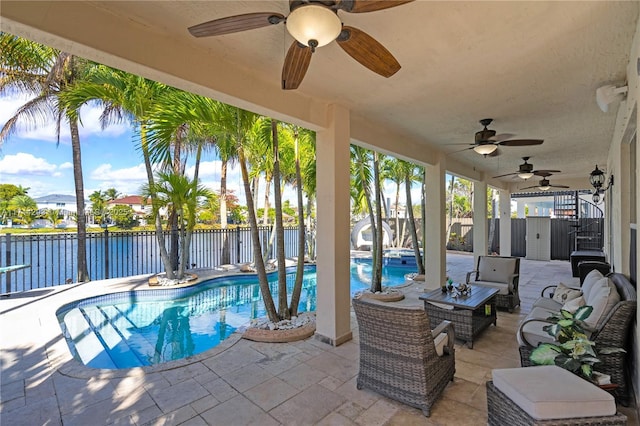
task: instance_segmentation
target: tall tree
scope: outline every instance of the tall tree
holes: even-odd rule
[[[414,253],[419,274],[425,274],[425,269],[420,250],[420,245],[418,239],[413,210],[411,190],[414,181],[420,181],[422,174],[421,168],[417,167],[413,164],[402,160],[399,160],[402,169],[406,194],[406,207],[409,217],[409,232],[411,237]]]
[[[400,185],[404,182],[404,172],[401,161],[392,157],[386,157],[382,164],[382,171],[381,171],[383,178],[390,180],[396,185],[395,198],[395,226],[396,230],[395,247],[401,247],[404,234],[400,231],[399,206]]]
[[[79,131],[78,110],[70,107],[61,101],[60,97],[74,84],[84,78],[92,65],[86,61],[64,52],[5,33],[0,33],[0,94],[18,90],[32,96],[5,124],[0,131],[0,145],[15,131],[20,120],[26,120],[27,124],[36,127],[43,125],[53,119],[56,124],[57,143],[60,143],[60,128],[64,121],[68,122],[71,138],[77,217],[77,282],[84,282],[89,280],[86,255],[86,224],[80,138]]]

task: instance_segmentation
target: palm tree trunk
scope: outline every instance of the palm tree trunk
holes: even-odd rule
[[[298,235],[298,257],[296,267],[296,276],[291,298],[289,310],[292,316],[297,316],[304,271],[305,249],[305,238],[306,236],[304,218],[304,210],[302,188],[302,179],[300,165],[299,151],[297,129],[295,135],[295,168],[297,187],[297,192],[298,222],[299,226]]]
[[[403,235],[400,232],[399,216],[398,212],[399,208],[399,198],[400,188],[399,181],[396,185],[395,210],[396,233],[396,247],[401,247],[401,243],[402,243],[401,239]]]
[[[72,145],[72,150],[74,177],[76,199],[77,219],[77,239],[78,243],[77,256],[77,282],[83,282],[90,281],[87,265],[86,252],[86,223],[83,178],[80,141],[78,125],[77,120],[70,120],[70,129]]]
[[[414,249],[414,253],[419,274],[425,274],[425,269],[424,264],[422,260],[415,223],[412,206],[411,191],[411,181],[408,174],[405,178],[405,182],[407,205],[407,210],[409,214],[409,226],[412,243]]]
[[[158,243],[161,258],[165,271],[166,277],[169,279],[175,279],[174,269],[172,267],[171,260],[166,249],[166,243],[163,231],[159,208],[157,204],[157,198],[152,167],[150,160],[146,135],[147,133],[147,127],[146,123],[140,123],[140,129],[141,145],[150,194],[152,202],[153,215],[155,219],[155,232]]]
[[[273,179],[269,179],[265,178],[265,187],[264,206],[262,222],[263,226],[267,226],[269,222],[269,216],[270,202],[269,198],[270,194],[271,180]]]
[[[372,288],[374,292],[378,292],[382,290],[381,280],[382,282],[382,260],[383,262],[382,254],[384,234],[384,230],[382,226],[382,217],[381,194],[380,182],[379,163],[378,153],[374,151],[374,189],[375,197],[377,201],[376,206],[376,213],[375,217],[376,221],[376,232],[377,236],[375,250],[377,261],[374,266],[375,268],[373,272],[372,283]]]
[[[276,238],[278,269],[278,311],[280,319],[290,319],[290,313],[288,308],[286,278],[286,272],[284,240],[284,230],[282,212],[282,202],[279,153],[278,138],[277,120],[271,119],[271,125],[274,156],[273,173],[274,187],[275,209]]]
[[[257,222],[256,214],[254,210],[249,207],[248,213],[251,230],[251,234],[254,256],[255,267],[259,282],[259,285],[267,315],[270,321],[275,322],[279,320],[271,292],[269,287],[268,280],[262,255],[262,251]],[[241,148],[239,151],[239,161],[247,203],[248,207],[253,205],[253,198],[251,192],[248,173],[245,156]]]
[[[223,158],[221,166],[221,182],[219,203],[220,205],[220,214],[221,228],[226,230],[227,226],[227,182],[228,164],[228,160],[224,159]],[[225,231],[223,234],[221,262],[223,264],[230,264],[230,251],[228,234]]]

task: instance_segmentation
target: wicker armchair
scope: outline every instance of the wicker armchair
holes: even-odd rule
[[[493,288],[497,288],[499,292],[496,296],[496,306],[500,308],[505,308],[511,313],[516,307],[520,305],[519,290],[519,280],[520,258],[516,257],[498,256],[478,256],[476,269],[467,273],[466,278],[466,284]]]
[[[597,348],[609,347],[624,348],[627,353],[599,354],[600,362],[593,367],[597,371],[611,376],[611,382],[620,386],[611,392],[622,405],[628,406],[631,400],[631,385],[627,362],[633,352],[630,344],[631,324],[636,314],[636,292],[633,286],[623,274],[613,273],[606,276],[615,284],[621,299],[606,315],[599,323],[597,328],[592,332],[590,339],[595,342]],[[526,343],[519,347],[522,368],[533,365],[529,356],[535,347],[526,341],[522,333],[524,325],[530,322],[550,322],[542,319],[530,319],[521,323],[518,332],[521,341]],[[553,286],[543,289],[543,297],[545,291]]]
[[[425,416],[429,416],[431,407],[454,376],[455,364],[453,327],[446,320],[432,332],[429,319],[424,309],[411,309],[392,306],[365,299],[353,299],[352,303],[355,311],[359,329],[360,358],[357,388],[361,389],[365,387],[390,398],[421,409]],[[442,356],[437,355],[434,337],[446,331],[448,335],[447,345]]]

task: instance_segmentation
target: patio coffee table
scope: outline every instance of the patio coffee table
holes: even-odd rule
[[[478,334],[492,323],[496,326],[496,295],[499,289],[477,286],[473,286],[470,295],[454,297],[448,292],[443,292],[439,289],[422,294],[419,298],[424,301],[425,309],[432,324],[439,324],[442,320],[447,320],[453,323],[456,337],[466,342],[469,348],[473,348],[473,340]],[[444,307],[434,305],[432,302],[448,306]]]

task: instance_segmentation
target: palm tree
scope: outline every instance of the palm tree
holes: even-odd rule
[[[411,192],[411,188],[414,181],[419,181],[422,175],[423,175],[421,167],[417,167],[413,164],[402,160],[398,160],[401,166],[405,189],[406,191],[406,207],[409,217],[409,231],[412,241],[412,245],[414,249],[414,253],[418,270],[418,274],[424,274],[425,272],[424,262],[420,253],[420,245],[419,245],[413,210]]]
[[[152,192],[155,187],[153,166],[151,160],[148,143],[150,116],[151,110],[162,94],[172,89],[162,84],[122,71],[113,69],[103,65],[99,65],[93,68],[84,80],[76,82],[73,89],[62,94],[62,101],[71,109],[78,110],[84,104],[95,100],[101,102],[104,107],[101,120],[103,126],[128,119],[132,121],[137,125],[140,148],[143,156],[147,178],[147,186]],[[166,248],[160,213],[156,204],[152,203],[152,216],[154,217],[156,238],[158,242],[161,258],[168,278],[173,278],[174,265]],[[150,198],[154,199],[156,194],[150,193]]]
[[[401,164],[401,160],[391,157],[389,157],[384,159],[382,166],[382,174],[384,178],[390,180],[395,183],[396,187],[395,196],[395,220],[396,236],[395,247],[402,247],[402,241],[405,234],[400,232],[399,213],[398,215],[399,205],[400,184],[404,181],[403,171]]]
[[[92,211],[94,215],[98,220],[98,223],[104,223],[104,218],[106,207],[107,200],[106,199],[106,194],[99,190],[97,190],[88,196],[92,204]]]
[[[58,223],[60,219],[60,211],[57,209],[48,209],[45,213],[45,215],[46,219],[50,221],[52,225],[52,228],[55,228]]]
[[[16,195],[10,200],[9,205],[9,209],[15,211],[19,219],[25,224],[29,226],[35,221],[35,212],[37,209],[37,204],[32,198],[27,195]]]
[[[382,220],[381,216],[379,175],[378,154],[358,146],[351,145],[351,156],[352,198],[354,198],[354,206],[361,210],[364,204],[369,215],[372,239],[372,278],[371,291],[376,292],[381,291],[382,249],[382,239],[383,237],[381,227]],[[374,185],[374,195],[371,194],[371,186]]]
[[[197,177],[192,180],[182,174],[178,174],[172,171],[167,172],[159,172],[155,181],[153,191],[156,195],[156,203],[164,207],[170,207],[176,214],[178,222],[178,230],[181,250],[179,264],[176,276],[177,279],[183,279],[186,267],[189,263],[189,256],[192,233],[196,222],[196,215],[198,199],[203,197],[207,197],[210,193],[205,188],[197,183]],[[147,189],[146,193],[152,192]]]
[[[60,127],[65,118],[68,122],[71,138],[77,216],[77,282],[84,282],[89,280],[86,255],[86,224],[81,154],[79,131],[78,111],[61,102],[61,97],[75,82],[82,80],[92,65],[88,62],[69,54],[5,33],[0,33],[0,94],[14,90],[18,90],[33,96],[7,121],[0,131],[0,144],[16,131],[19,120],[26,120],[34,127],[44,124],[53,118],[56,124],[57,142],[60,143]]]

